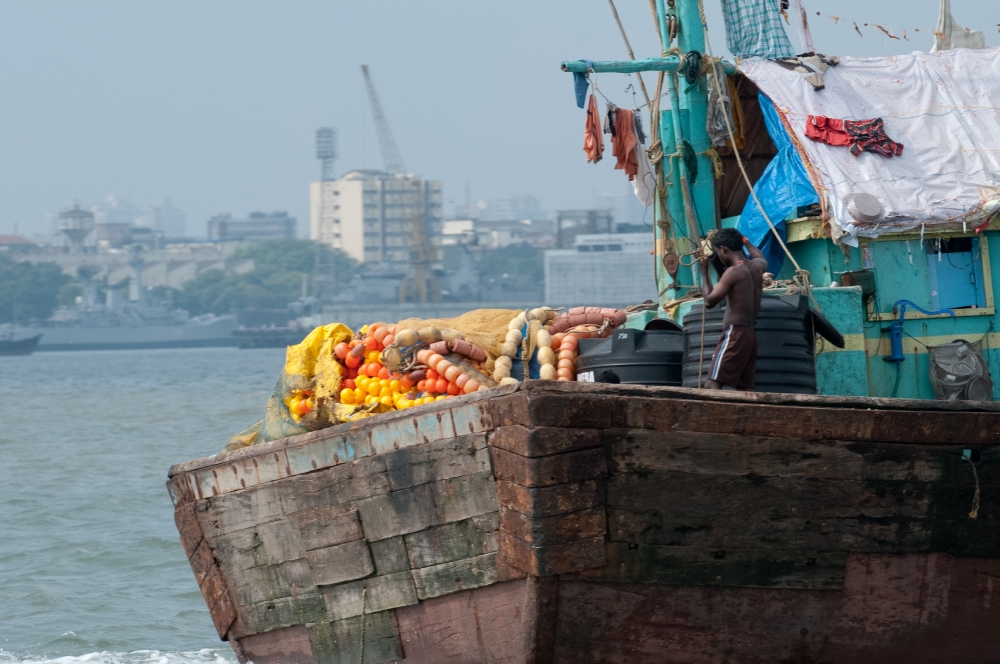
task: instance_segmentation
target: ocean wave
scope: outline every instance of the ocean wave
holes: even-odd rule
[[[27,654],[19,656],[0,650],[0,664],[166,664],[233,664],[236,660],[231,650],[222,651],[211,649],[203,649],[198,651],[176,652],[169,652],[153,650],[141,650],[130,652],[114,652],[102,651],[73,656],[50,657]]]

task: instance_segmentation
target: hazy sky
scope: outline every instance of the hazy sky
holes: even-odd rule
[[[307,228],[308,183],[318,175],[313,131],[326,124],[340,130],[339,173],[355,168],[379,168],[382,164],[359,64],[369,64],[408,170],[443,181],[446,201],[464,202],[466,181],[476,199],[535,193],[547,210],[592,206],[596,192],[624,190],[628,184],[609,158],[596,166],[586,164],[582,150],[583,112],[574,106],[571,76],[558,70],[561,59],[619,59],[626,53],[606,0],[411,1],[275,0],[0,0],[0,232],[46,232],[51,214],[75,201],[88,206],[116,193],[143,207],[168,196],[188,214],[189,232],[203,233],[207,217],[225,211],[241,216],[252,210],[289,210]],[[818,50],[838,55],[873,55],[929,49],[940,2],[933,0],[803,0],[813,17],[813,32]],[[646,0],[616,0],[638,58],[659,54]],[[986,27],[988,45],[1000,45],[998,0],[952,0],[953,14],[965,27]],[[629,105],[626,76],[604,74],[598,80],[603,91],[620,105]],[[715,53],[726,51],[719,0],[706,0]],[[850,19],[908,31],[911,42],[891,40],[870,27],[858,38]],[[829,13],[849,19],[834,24]]]

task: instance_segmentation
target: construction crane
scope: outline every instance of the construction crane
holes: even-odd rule
[[[404,170],[403,161],[377,95],[374,85],[371,79],[367,65],[361,65],[371,104],[379,142],[384,162],[385,170],[392,175],[402,174]]]
[[[415,209],[410,218],[411,238],[409,269],[399,286],[399,302],[441,302],[441,287],[433,273],[433,265],[437,260],[437,249],[427,234],[425,219],[426,205],[424,183],[415,179],[411,184],[418,190],[414,192],[416,202]],[[367,65],[361,65],[372,109],[385,169],[391,175],[402,175],[405,171],[401,156],[379,100]]]

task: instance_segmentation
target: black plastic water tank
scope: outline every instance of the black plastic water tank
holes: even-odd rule
[[[577,381],[666,386],[680,386],[682,382],[682,366],[684,355],[684,334],[676,330],[649,330],[617,329],[607,339],[580,339],[579,344],[579,355],[576,362]]]
[[[777,393],[816,394],[817,384],[815,364],[814,319],[806,296],[764,296],[756,325],[758,354],[756,369],[756,391]],[[706,311],[704,345],[702,349],[701,334],[702,313],[700,304],[684,317],[685,350],[683,387],[698,387],[700,354],[702,385],[707,379],[711,365],[711,358],[722,335],[725,309],[724,304]]]

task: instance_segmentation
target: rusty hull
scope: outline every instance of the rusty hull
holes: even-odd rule
[[[529,381],[174,466],[167,481],[183,546],[221,639],[230,641],[241,662],[302,664],[402,662],[459,664],[821,662],[987,663],[1000,661],[999,604],[992,596],[1000,575],[1000,404],[705,392],[700,390]]]

